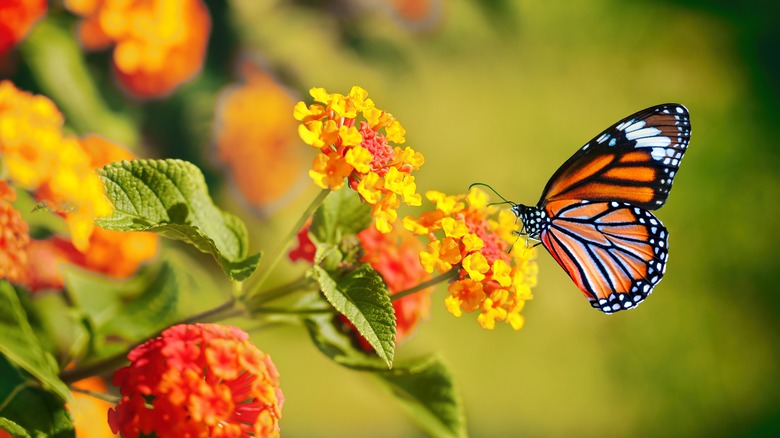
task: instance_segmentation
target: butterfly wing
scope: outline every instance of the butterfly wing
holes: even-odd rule
[[[679,104],[663,104],[640,111],[619,121],[586,144],[559,168],[549,181],[537,206],[544,207],[547,202],[569,200],[612,201],[629,203],[647,210],[657,209],[665,203],[680,162],[689,143],[691,130],[689,114],[686,108]]]
[[[551,219],[550,226],[540,233],[541,242],[581,290],[594,308],[610,313],[635,307],[651,293],[653,288],[661,279],[665,271],[668,252],[668,231],[651,212],[624,202],[555,201],[547,203],[545,211]]]

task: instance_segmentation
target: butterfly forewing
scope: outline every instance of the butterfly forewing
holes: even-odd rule
[[[649,210],[657,209],[665,203],[683,155],[689,144],[691,129],[688,111],[684,106],[677,104],[663,104],[640,111],[616,123],[589,142],[559,168],[547,184],[538,205],[543,208],[548,202],[568,200],[572,201],[587,200],[597,202],[624,202]]]
[[[592,306],[608,313],[635,307],[647,296],[661,279],[665,271],[668,251],[668,233],[662,223],[649,211],[624,202],[594,202],[586,201],[553,201],[546,203],[545,212],[551,218],[550,225],[539,234],[543,244],[586,296]]]

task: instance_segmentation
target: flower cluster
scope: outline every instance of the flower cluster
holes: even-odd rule
[[[65,218],[74,246],[80,250],[86,249],[93,230],[95,217],[102,217],[112,214],[112,206],[105,196],[103,185],[91,165],[89,157],[82,148],[77,138],[64,135],[62,130],[63,118],[53,103],[44,96],[35,96],[17,89],[11,82],[3,81],[0,85],[0,150],[8,178],[19,187],[35,192],[36,198]]]
[[[100,273],[116,278],[127,278],[136,272],[140,264],[156,256],[159,244],[159,236],[150,232],[139,232],[129,233],[95,228],[90,236],[87,248],[82,250],[77,249],[70,240],[56,235],[43,240],[32,240],[28,248],[30,259],[37,261],[27,266],[27,277],[24,283],[32,292],[44,289],[60,289],[65,285],[58,265],[64,263],[73,264],[94,272]],[[134,155],[123,148],[95,135],[79,139],[80,145],[89,158],[91,167],[96,168],[101,167],[111,162],[134,159]]]
[[[302,122],[299,128],[299,135],[305,142],[321,151],[315,158],[309,174],[318,186],[333,190],[341,188],[347,181],[352,189],[357,191],[364,200],[373,207],[372,213],[377,229],[384,233],[389,232],[397,218],[397,210],[402,200],[408,205],[419,206],[422,198],[416,191],[416,184],[411,173],[424,163],[423,155],[409,147],[403,149],[390,143],[404,144],[405,130],[391,114],[377,108],[364,89],[354,86],[347,96],[336,93],[327,93],[323,88],[311,88],[310,93],[317,103],[308,106],[300,101],[294,108],[294,118]]]
[[[248,60],[241,65],[245,83],[230,86],[221,93],[215,117],[215,144],[219,159],[229,167],[232,178],[244,198],[253,206],[266,212],[283,203],[294,194],[302,189],[306,181],[306,158],[296,134],[296,123],[288,114],[295,101],[288,91],[268,74]],[[274,163],[265,167],[261,173],[257,171],[257,163]]]
[[[148,341],[132,350],[127,356],[131,363],[114,374],[113,383],[120,388],[122,399],[108,414],[109,424],[114,432],[126,437],[154,434],[159,437],[243,437],[247,436],[270,437],[279,435],[279,421],[284,398],[279,387],[278,373],[270,357],[259,350],[249,341],[246,333],[236,328],[211,324],[176,325],[164,331],[160,337]]]
[[[47,9],[47,0],[13,0],[0,2],[0,54],[6,53],[15,45],[22,40],[29,31],[33,24],[45,14]]]
[[[204,59],[210,31],[211,21],[207,9],[201,0],[132,1],[116,0],[65,0],[65,6],[72,12],[83,17],[79,30],[79,36],[82,43],[87,49],[98,50],[114,45],[113,64],[118,79],[128,92],[139,98],[150,98],[164,96],[189,79],[200,70]]]
[[[429,272],[437,271],[443,273],[458,268],[458,278],[448,286],[449,295],[444,302],[450,314],[460,317],[463,311],[469,312],[479,310],[478,322],[483,328],[494,329],[496,321],[505,321],[517,330],[523,327],[524,319],[520,313],[526,301],[532,298],[531,289],[536,283],[537,266],[534,260],[535,252],[533,248],[515,247],[508,253],[513,241],[513,234],[517,229],[516,217],[509,211],[501,210],[494,220],[495,208],[488,206],[486,193],[473,188],[468,195],[448,196],[440,192],[430,191],[426,193],[426,198],[436,204],[436,210],[422,214],[419,218],[406,217],[403,222],[406,228],[418,235],[428,235],[431,241],[419,256],[424,268]]]
[[[360,261],[368,263],[383,277],[391,295],[417,286],[430,279],[430,274],[424,270],[419,260],[419,254],[423,250],[423,246],[419,240],[405,229],[397,228],[389,233],[380,233],[373,226],[357,234],[364,253]],[[430,307],[430,295],[433,289],[427,288],[393,301],[394,312],[396,319],[396,345],[413,333],[420,320],[428,316]]]

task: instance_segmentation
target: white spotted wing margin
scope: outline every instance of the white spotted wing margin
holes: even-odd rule
[[[684,154],[690,142],[691,128],[689,113],[682,104],[669,103],[654,106],[637,112],[615,123],[588,142],[560,167],[550,179],[542,193],[538,206],[543,207],[547,202],[559,200],[585,200],[607,202],[612,201],[627,202],[647,210],[654,210],[661,207],[667,199]]]
[[[550,226],[541,231],[540,237],[544,245],[581,290],[593,307],[607,314],[634,308],[644,300],[663,277],[668,256],[668,232],[661,222],[649,211],[626,203],[580,201],[576,202],[556,201],[545,206],[550,219]]]

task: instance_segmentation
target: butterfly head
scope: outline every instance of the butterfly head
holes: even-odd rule
[[[550,220],[544,210],[534,206],[528,206],[521,204],[513,204],[512,211],[520,220],[523,224],[523,229],[520,234],[525,235],[532,239],[539,240],[539,235],[545,228],[549,226]]]

